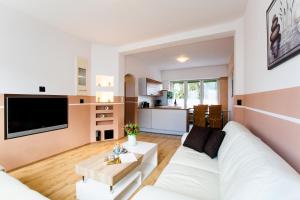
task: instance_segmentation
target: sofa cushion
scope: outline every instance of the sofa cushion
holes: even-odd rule
[[[219,151],[220,186],[221,199],[228,200],[253,200],[251,199],[262,200],[268,199],[277,200],[283,199],[287,200],[291,199],[299,199],[300,195],[300,179],[298,174],[283,160],[258,138],[254,136],[251,132],[241,125],[234,123],[230,123],[228,126],[232,128],[225,127],[226,132],[226,136]]]
[[[189,197],[185,195],[180,194],[156,187],[151,186],[147,186],[143,188],[131,199],[134,200],[151,200],[155,199],[156,200],[196,200],[195,198]]]
[[[193,126],[193,127],[185,140],[184,144],[182,145],[188,147],[195,150],[199,152],[203,152],[204,148],[204,146],[206,142],[211,131],[211,129],[209,128],[204,128],[196,126]]]
[[[218,155],[218,151],[223,140],[225,136],[225,132],[220,130],[215,130],[213,131],[212,131],[208,138],[206,143],[204,147],[204,152],[209,156],[212,158],[214,158]]]
[[[14,178],[4,172],[0,171],[0,199],[18,200],[22,199],[23,200],[47,200],[47,198],[36,192],[30,189],[25,185],[21,183],[21,182]]]
[[[211,171],[209,172],[219,173],[218,164],[217,159],[211,159],[207,154],[198,152],[189,148],[182,146],[180,146],[175,153],[170,161],[170,163],[179,164],[204,170]]]
[[[215,173],[200,169],[183,165],[170,163],[164,170],[154,185],[157,187],[185,195],[194,198],[198,199],[211,200],[215,200],[219,199],[219,175]]]

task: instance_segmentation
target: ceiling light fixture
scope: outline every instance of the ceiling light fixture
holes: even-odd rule
[[[189,60],[191,58],[189,58],[185,56],[181,56],[176,59],[176,60],[181,63],[183,63]]]

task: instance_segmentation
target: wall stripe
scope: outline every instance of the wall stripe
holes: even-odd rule
[[[237,105],[234,107],[239,108],[243,108],[253,111],[261,113],[267,115],[278,118],[284,120],[295,123],[300,124],[300,119],[298,118],[291,117],[284,115],[274,113],[266,111],[259,109],[249,107],[245,106],[237,106]]]

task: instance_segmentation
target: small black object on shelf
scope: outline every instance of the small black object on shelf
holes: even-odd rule
[[[97,130],[96,131],[96,141],[100,141],[101,139],[101,131]]]
[[[109,139],[113,139],[114,137],[114,130],[105,130],[104,133],[104,138],[105,140]]]
[[[237,105],[241,106],[242,104],[242,100],[240,99],[237,100]]]
[[[43,86],[39,86],[39,92],[46,92],[46,88]]]

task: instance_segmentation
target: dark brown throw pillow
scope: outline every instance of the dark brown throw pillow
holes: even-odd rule
[[[218,151],[220,147],[225,136],[225,132],[221,130],[213,130],[209,136],[206,143],[204,147],[204,152],[209,156],[212,158],[214,158],[218,155]]]
[[[209,135],[211,131],[211,129],[209,128],[205,128],[199,127],[194,125],[187,137],[183,145],[183,146],[188,147],[199,152],[203,152],[204,151],[204,147]]]

